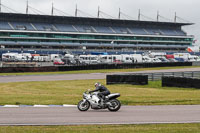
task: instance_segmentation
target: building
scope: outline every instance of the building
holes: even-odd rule
[[[189,46],[191,46],[194,38],[182,30],[182,26],[192,25],[192,23],[159,22],[153,21],[122,20],[116,19],[89,18],[83,17],[70,17],[62,16],[40,15],[23,14],[7,13],[0,13],[0,52],[11,51],[29,51],[37,53],[40,51],[44,52],[66,51],[64,50],[77,51],[110,51],[114,50],[116,51],[127,50],[131,51],[140,50],[172,50],[176,51],[185,50]]]

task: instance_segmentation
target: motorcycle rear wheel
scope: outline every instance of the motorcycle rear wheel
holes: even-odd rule
[[[119,100],[115,99],[111,100],[110,102],[112,106],[109,105],[108,108],[109,111],[115,112],[119,110],[121,106],[121,104]]]
[[[91,104],[87,101],[84,102],[82,99],[78,104],[77,106],[80,111],[87,111],[89,109],[90,105]]]

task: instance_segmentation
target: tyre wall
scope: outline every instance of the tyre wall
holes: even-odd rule
[[[107,85],[112,84],[126,84],[141,85],[147,85],[148,83],[148,75],[133,75],[129,74],[131,75],[107,75],[106,77],[106,81]]]
[[[200,79],[194,78],[178,77],[168,76],[170,77],[162,77],[162,87],[175,87],[190,88],[195,88],[200,89]]]

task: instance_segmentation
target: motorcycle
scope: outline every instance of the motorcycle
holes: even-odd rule
[[[111,94],[107,96],[105,96],[105,100],[100,100],[98,96],[98,92],[89,93],[89,90],[87,90],[87,91],[83,93],[83,100],[80,101],[77,106],[80,111],[87,111],[91,106],[91,108],[96,110],[97,109],[109,109],[107,110],[112,111],[114,112],[119,110],[121,106],[120,100],[115,99],[121,95],[118,93]]]

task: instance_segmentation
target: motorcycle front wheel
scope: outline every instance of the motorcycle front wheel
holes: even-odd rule
[[[89,109],[90,105],[91,104],[87,101],[81,100],[78,104],[77,106],[80,111],[87,111]]]
[[[119,100],[115,99],[114,99],[110,101],[111,105],[108,106],[108,110],[111,111],[113,111],[114,112],[119,110],[121,106],[121,104]]]

